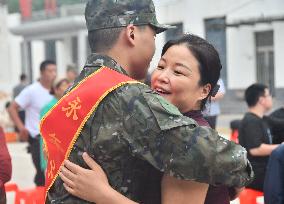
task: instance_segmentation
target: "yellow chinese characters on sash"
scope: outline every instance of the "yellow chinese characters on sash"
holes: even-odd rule
[[[102,67],[79,83],[79,84],[63,97],[59,101],[44,117],[41,121],[40,127],[40,131],[44,141],[47,155],[48,158],[46,174],[46,193],[50,189],[59,173],[59,169],[65,159],[67,159],[84,125],[92,113],[95,111],[99,104],[107,94],[119,87],[127,83],[141,83],[134,80],[125,75],[121,74],[116,71],[106,67]]]

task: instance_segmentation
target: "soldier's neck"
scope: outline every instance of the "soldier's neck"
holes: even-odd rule
[[[102,53],[110,57],[116,61],[125,71],[129,74],[132,72],[129,70],[131,66],[126,53],[120,49],[114,49],[116,48],[112,49],[104,53]]]

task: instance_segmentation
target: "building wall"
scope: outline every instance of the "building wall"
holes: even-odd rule
[[[12,69],[10,64],[9,49],[8,35],[9,35],[8,31],[7,22],[7,10],[6,6],[0,5],[0,60],[1,64],[0,69],[0,90],[3,91],[7,91],[5,90],[9,89],[9,84],[12,80],[12,77],[11,77],[14,70]],[[10,71],[10,73],[6,73],[9,71]]]
[[[1,64],[0,73],[0,91],[3,91],[9,94],[11,94],[12,89],[15,85],[19,83],[19,77],[22,71],[21,63],[21,47],[22,37],[16,36],[12,36],[9,31],[9,26],[11,26],[18,23],[19,19],[19,15],[8,15],[6,7],[0,7],[0,60]]]
[[[221,0],[215,1],[213,6],[211,0],[202,0],[198,1],[192,0],[169,0],[165,2],[155,1],[156,4],[158,20],[163,23],[172,24],[183,22],[184,32],[188,32],[196,34],[202,37],[205,37],[204,19],[226,16],[227,23],[232,23],[241,20],[263,17],[284,16],[284,0],[256,0],[252,1],[242,0],[238,1],[230,0]],[[282,78],[284,70],[284,58],[281,57],[284,46],[284,21],[279,22],[274,22],[270,24],[259,24],[246,26],[232,27],[227,27],[227,69],[228,89],[243,89],[252,83],[256,82],[255,38],[253,33],[261,31],[272,30],[274,31],[275,76],[275,84],[276,88],[284,88],[284,81]],[[153,61],[153,65],[155,63],[160,55],[161,48],[165,42],[164,41],[164,37],[160,36],[157,39],[157,53]]]
[[[252,1],[242,0],[237,1],[233,0],[220,0],[212,2],[211,0],[155,0],[158,22],[169,24],[183,23],[184,32],[190,32],[205,37],[205,32],[204,19],[213,18],[226,16],[227,22],[232,23],[242,19],[253,18],[263,16],[276,16],[280,15],[284,16],[284,0],[256,0]],[[255,40],[253,34],[257,31],[274,30],[275,74],[275,84],[276,88],[284,88],[284,81],[282,77],[284,73],[284,60],[282,52],[284,48],[284,21],[267,24],[259,24],[252,26],[227,27],[227,76],[229,89],[243,89],[256,80]],[[6,23],[6,14],[1,7],[0,14],[1,27],[0,36],[0,57],[3,67],[9,68],[9,72],[4,69],[0,69],[0,89],[10,89],[18,82],[18,78],[22,69],[20,42],[24,41],[22,37],[14,36],[8,33]],[[86,58],[86,49],[84,46],[86,43],[86,31],[81,30],[65,36],[61,36],[57,39],[56,48],[58,71],[59,76],[64,76],[66,65],[72,63],[72,43],[70,37],[76,35],[78,38],[78,67],[82,67]],[[38,69],[40,61],[44,60],[44,48],[42,42],[36,41],[32,43],[34,79],[39,77]],[[151,72],[155,68],[159,60],[162,47],[165,42],[165,35],[161,34],[156,36],[156,52],[150,67]],[[10,16],[8,22],[9,26],[15,25],[18,18]],[[8,50],[4,53],[2,50]]]
[[[228,63],[227,68],[228,73],[228,88],[234,89],[239,88],[243,88],[255,81],[256,81],[256,76],[255,74],[256,70],[256,66],[254,56],[255,58],[255,54],[254,41],[254,37],[252,32],[252,28],[247,26],[236,28],[231,28],[227,30],[227,57]]]
[[[275,42],[274,46],[275,52],[275,68],[276,66],[275,75],[275,81],[276,87],[284,88],[284,59],[283,55],[284,49],[284,22],[275,22],[274,24],[273,22],[274,32],[274,38]]]
[[[31,45],[32,59],[33,77],[32,81],[36,81],[39,78],[40,74],[40,63],[44,60],[45,56],[44,42],[42,41],[32,41]]]

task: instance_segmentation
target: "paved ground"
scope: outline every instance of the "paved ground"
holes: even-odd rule
[[[18,184],[19,188],[27,188],[34,187],[33,181],[33,177],[35,172],[34,167],[33,167],[30,154],[29,153],[28,155],[26,150],[27,144],[25,143],[9,143],[8,146],[10,153],[12,157],[13,173],[11,182],[14,182]],[[218,124],[218,129],[221,135],[227,138],[230,133],[229,125],[231,120],[238,119],[242,117],[239,115],[224,115],[219,117]],[[8,204],[12,204],[13,202],[14,195],[12,193],[8,193],[7,198],[8,196]],[[234,204],[238,204],[238,201],[235,201]]]
[[[12,143],[8,144],[9,151],[11,155],[12,159],[12,177],[11,182],[16,182],[20,189],[21,188],[27,188],[34,187],[33,181],[33,177],[35,173],[35,170],[33,166],[30,154],[28,154],[26,150],[27,144],[25,143]],[[10,204],[13,204],[14,194],[12,193],[8,193],[7,196],[8,202],[6,203]]]

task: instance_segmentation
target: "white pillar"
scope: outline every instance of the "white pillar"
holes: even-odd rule
[[[31,42],[26,40],[27,39],[24,39],[23,43],[22,47],[23,46],[22,60],[23,66],[22,64],[23,68],[23,72],[26,73],[30,81],[31,82],[32,82],[34,73],[33,72],[31,60]]]
[[[9,82],[11,82],[12,77],[11,74],[9,67],[10,66],[9,59],[9,54],[8,50],[9,46],[8,36],[7,19],[7,7],[0,4],[0,50],[0,60],[1,64],[0,75],[0,91],[3,90],[7,89]]]
[[[57,77],[59,78],[63,78],[67,76],[65,76],[66,70],[65,72],[66,66],[66,59],[65,54],[66,56],[64,49],[64,44],[62,40],[57,40],[56,43],[56,58],[57,62],[56,60],[57,68]]]
[[[36,81],[40,76],[40,66],[41,62],[45,60],[45,45],[44,41],[36,40],[31,42],[31,67],[33,71],[33,81]]]
[[[63,44],[63,52],[65,56],[64,55],[65,59],[65,64],[69,64],[73,63],[72,56],[72,43],[71,36],[68,36],[64,38],[62,42]],[[65,68],[63,69],[66,69],[66,65]]]
[[[78,41],[77,39],[78,47],[77,45],[78,49],[78,67],[79,71],[82,69],[85,63],[87,56],[86,57],[87,51],[86,45],[87,41],[86,43],[87,34],[86,31],[79,31],[77,37]]]

